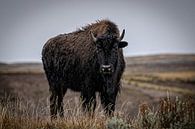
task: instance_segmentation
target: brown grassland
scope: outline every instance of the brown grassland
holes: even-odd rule
[[[48,99],[49,95],[48,88],[48,84],[42,68],[42,64],[36,63],[0,64],[0,129],[195,129],[195,55],[156,55],[152,56],[130,57],[126,58],[126,69],[122,81],[122,88],[116,102],[116,111],[114,117],[106,117],[100,104],[98,94],[97,95],[98,102],[94,117],[90,117],[89,115],[82,112],[80,99],[79,97],[79,93],[68,91],[64,98],[65,117],[51,122],[49,115],[49,103]]]

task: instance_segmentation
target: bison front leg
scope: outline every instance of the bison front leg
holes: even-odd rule
[[[50,100],[50,112],[51,120],[58,118],[57,117],[57,102],[56,104],[57,98],[57,94],[55,92],[51,91]]]
[[[83,110],[86,112],[87,111],[91,117],[92,116],[93,116],[96,106],[96,96],[94,91],[94,93],[92,92],[85,92],[83,93],[82,91],[81,95],[82,103]]]
[[[101,92],[100,96],[101,100],[101,104],[102,104],[106,115],[111,116],[115,115],[114,114],[115,108],[116,95],[114,95],[111,97],[110,97],[105,94],[102,94]]]

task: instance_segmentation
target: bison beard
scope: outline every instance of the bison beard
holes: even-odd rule
[[[114,113],[113,112],[115,109],[115,103],[117,94],[119,89],[116,89],[120,87],[119,86],[115,87],[113,87],[114,85],[114,83],[111,77],[107,76],[105,76],[104,79],[105,86],[104,84],[103,89],[101,93],[100,94],[101,99],[101,103],[104,107],[106,114],[110,115]]]
[[[48,40],[44,46],[42,52],[42,58],[43,64],[47,79],[49,83],[49,89],[51,94],[50,99],[50,110],[51,118],[57,118],[57,111],[62,118],[64,116],[63,105],[63,98],[68,88],[75,91],[81,92],[82,103],[84,111],[94,112],[96,105],[96,97],[95,93],[99,92],[101,100],[101,104],[103,105],[106,114],[112,115],[115,109],[115,103],[117,95],[120,89],[120,80],[124,70],[125,64],[123,55],[122,48],[126,47],[128,43],[122,40],[125,32],[124,29],[120,37],[118,27],[114,23],[108,20],[102,20],[95,23],[82,28],[83,29],[67,34],[62,34]]]

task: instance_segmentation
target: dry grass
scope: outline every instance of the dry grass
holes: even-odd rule
[[[22,98],[19,98],[13,99],[13,97],[8,97],[6,96],[4,100],[2,100],[0,107],[0,129],[87,129],[91,128],[102,129],[105,127],[105,122],[106,118],[103,114],[103,112],[96,112],[94,117],[93,118],[83,112],[82,113],[81,106],[79,106],[70,108],[68,103],[64,105],[66,106],[65,114],[67,116],[63,119],[59,119],[52,122],[51,123],[50,118],[48,112],[49,107],[42,107],[42,110],[37,109],[40,108],[41,104],[34,105],[36,104],[27,101]]]
[[[175,92],[183,94],[194,95],[195,95],[194,87],[191,85],[195,84],[195,71],[177,71],[173,72],[173,71],[171,72],[165,72],[141,74],[129,74],[124,76],[124,80],[129,84],[139,87],[143,88],[152,89],[158,90]],[[189,85],[192,87],[187,87],[187,85]]]
[[[180,94],[187,95],[195,95],[195,92],[191,90],[177,87],[171,87],[163,85],[159,85],[147,83],[142,82],[130,81],[129,84],[142,88],[147,89],[151,89],[163,91],[175,92]]]
[[[26,63],[21,64],[23,63],[19,64],[10,64],[0,65],[0,74],[40,74],[44,72],[43,69],[43,68],[42,64],[36,63],[28,63],[30,64]]]
[[[161,79],[167,81],[165,80],[170,80],[175,81],[175,80],[186,82],[195,82],[195,71],[177,71],[175,72],[166,72],[162,73],[152,74],[152,76],[157,77]]]
[[[145,74],[147,73],[137,74],[127,74],[125,75],[125,79],[132,80],[143,81],[152,82],[157,81],[155,82],[159,81],[164,82],[168,81],[173,82],[175,81],[187,83],[190,82],[195,82],[195,71],[175,71],[173,72],[159,72],[151,73]]]
[[[195,127],[195,103],[189,98],[185,100],[180,100],[177,98],[173,100],[172,100],[168,97],[166,98],[161,100],[159,104],[159,106],[156,112],[151,110],[149,106],[146,104],[144,104],[140,105],[139,112],[137,119],[134,122],[135,126],[136,126],[142,129],[194,129]]]
[[[71,114],[62,119],[59,119],[51,122],[48,115],[42,116],[41,117],[40,112],[36,112],[36,105],[31,105],[27,102],[23,102],[21,99],[11,100],[8,98],[5,102],[1,102],[0,109],[0,129],[166,129],[195,129],[195,104],[193,99],[189,98],[182,100],[178,98],[174,99],[167,98],[160,101],[157,109],[151,111],[151,107],[147,104],[140,104],[138,116],[132,119],[124,114],[122,115],[116,113],[114,117],[110,118],[103,115],[103,112],[96,112],[94,117],[91,117],[83,113],[79,108],[79,106],[77,110],[76,108],[72,109]],[[46,108],[42,110],[47,110]]]

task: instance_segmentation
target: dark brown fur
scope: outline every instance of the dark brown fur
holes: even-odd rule
[[[63,97],[66,92],[67,88],[77,91],[81,92],[81,97],[83,100],[83,108],[89,110],[93,108],[94,111],[96,104],[95,92],[100,92],[101,101],[106,111],[110,113],[110,112],[114,111],[114,107],[117,94],[120,88],[120,80],[125,67],[124,57],[123,56],[122,49],[120,48],[114,51],[117,53],[117,57],[113,57],[113,60],[116,60],[115,68],[115,72],[111,75],[111,79],[105,79],[99,72],[98,64],[97,49],[93,40],[91,36],[91,31],[96,37],[100,37],[103,35],[110,35],[113,37],[118,38],[120,34],[118,29],[115,24],[108,20],[103,20],[96,23],[87,26],[77,31],[67,34],[61,34],[53,38],[49,39],[43,48],[42,53],[42,59],[44,67],[45,72],[49,83],[51,95],[50,100],[50,108],[51,116],[56,117],[57,111],[59,112],[60,116],[63,116]],[[109,85],[111,86],[113,91],[109,93],[108,89],[104,88]],[[112,93],[111,97],[108,95]]]

